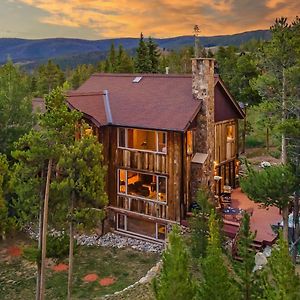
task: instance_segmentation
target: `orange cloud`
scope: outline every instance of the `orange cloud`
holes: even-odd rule
[[[142,31],[147,35],[158,37],[162,37],[184,35],[188,35],[192,34],[193,24],[199,24],[202,35],[228,34],[255,29],[268,28],[272,23],[275,17],[279,17],[284,15],[290,18],[295,18],[295,11],[299,11],[299,0],[291,0],[287,1],[279,0],[249,0],[245,1],[235,0],[191,0],[187,2],[180,0],[152,0],[148,1],[132,0],[51,0],[19,0],[19,1],[40,9],[48,13],[48,16],[40,19],[40,22],[53,25],[60,25],[70,27],[85,27],[96,33],[102,38],[136,36]]]

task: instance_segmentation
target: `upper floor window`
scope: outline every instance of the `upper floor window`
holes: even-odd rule
[[[192,155],[193,153],[193,132],[194,131],[191,130],[187,131],[186,139],[187,147],[187,153],[188,155]]]
[[[145,130],[125,128],[118,128],[118,147],[121,148],[133,149],[145,151],[156,152],[166,154],[167,152],[167,133],[159,131]]]
[[[234,125],[227,125],[226,128],[226,159],[229,159],[235,156],[235,129]]]

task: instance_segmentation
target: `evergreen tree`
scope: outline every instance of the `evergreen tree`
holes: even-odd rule
[[[266,207],[271,206],[275,206],[282,210],[283,221],[284,229],[284,238],[288,241],[288,219],[290,199],[289,198],[294,192],[296,188],[296,179],[294,175],[291,171],[290,167],[282,165],[277,166],[272,166],[265,169],[261,171],[256,171],[249,167],[247,175],[241,182],[241,186],[243,190],[253,201],[261,203]]]
[[[110,69],[111,67],[110,71],[111,73],[115,73],[117,70],[117,60],[115,48],[114,43],[112,43],[111,46],[109,54],[108,59],[110,63]]]
[[[237,266],[237,273],[239,277],[239,283],[242,299],[247,300],[253,299],[254,292],[255,286],[255,280],[254,276],[253,269],[255,265],[255,253],[253,249],[251,252],[251,246],[256,235],[252,233],[250,229],[250,218],[249,214],[245,213],[242,220],[241,227],[239,233],[238,240],[237,255],[241,258],[241,262]]]
[[[275,21],[274,25],[270,28],[272,35],[271,40],[265,43],[259,54],[259,63],[262,73],[257,79],[253,81],[253,85],[264,100],[274,102],[277,106],[279,115],[283,123],[294,115],[293,107],[299,107],[299,99],[295,99],[292,95],[294,90],[297,89],[297,85],[293,85],[293,70],[298,70],[295,72],[299,73],[300,68],[299,59],[300,43],[298,38],[300,31],[297,19],[291,24],[288,23],[287,18],[280,18]],[[288,163],[287,142],[285,132],[282,132],[281,141],[281,159],[283,164]]]
[[[207,249],[207,253],[206,257],[201,260],[202,272],[203,278],[200,283],[196,299],[207,300],[228,300],[241,299],[240,295],[232,276],[229,275],[229,269],[225,262],[221,247],[219,228],[219,225],[214,211],[212,211],[209,220],[209,236]]]
[[[207,248],[209,231],[208,224],[208,219],[213,205],[209,201],[209,194],[207,190],[203,189],[199,189],[197,192],[197,204],[199,207],[199,209],[193,211],[193,217],[191,221],[191,250],[193,257],[198,258],[205,257]]]
[[[106,59],[104,63],[104,73],[112,73],[112,67],[109,59]]]
[[[0,148],[2,153],[4,153],[9,157],[14,144],[18,139],[32,128],[34,124],[32,113],[32,107],[29,86],[26,77],[18,68],[14,66],[12,62],[8,61],[6,64],[0,67]]]
[[[48,216],[55,220],[62,212],[60,203],[59,207],[56,211],[55,198],[51,198],[51,204],[50,206],[51,214],[48,214],[51,182],[56,179],[57,171],[57,163],[62,151],[63,146],[70,146],[74,141],[76,127],[82,115],[76,111],[69,111],[65,101],[64,91],[60,88],[56,88],[46,98],[46,105],[47,109],[46,113],[42,115],[39,121],[39,131],[32,131],[28,134],[22,137],[18,143],[17,148],[13,155],[16,161],[11,183],[14,187],[18,197],[15,202],[16,211],[20,214],[19,219],[23,217],[28,219],[28,215],[24,212],[29,212],[35,219],[39,218],[39,248],[41,252],[41,261],[38,261],[37,295],[43,298],[45,291],[45,269]]]
[[[151,61],[149,57],[149,50],[144,40],[143,34],[141,33],[139,44],[138,48],[136,49],[135,66],[135,71],[138,73],[151,73],[152,70],[151,65]]]
[[[159,61],[160,55],[158,47],[151,37],[149,37],[147,44],[149,56],[149,58],[151,62],[151,73],[158,73],[159,71]]]
[[[38,69],[37,78],[37,94],[42,97],[47,94],[48,94],[54,89],[57,87],[61,87],[63,84],[65,80],[65,76],[63,72],[58,65],[54,64],[50,59],[45,65],[41,65]]]
[[[7,194],[8,186],[9,165],[5,155],[0,154],[0,236],[1,234],[3,241],[6,237],[6,235],[8,231],[13,229],[15,227],[15,223],[13,218],[9,216],[8,205],[5,195]]]
[[[193,299],[195,289],[191,277],[189,270],[189,258],[187,249],[186,249],[182,238],[180,234],[180,229],[178,226],[174,226],[172,231],[169,236],[169,244],[166,250],[163,255],[163,264],[161,272],[158,278],[154,278],[154,290],[156,299],[161,300],[170,300],[174,299],[179,300]]]
[[[72,289],[73,264],[74,234],[74,227],[76,223],[82,225],[87,224],[94,227],[103,217],[105,212],[100,209],[107,204],[107,198],[104,185],[106,172],[106,169],[103,165],[102,145],[97,141],[97,137],[91,135],[83,134],[81,138],[75,141],[73,145],[64,147],[58,165],[62,178],[56,186],[59,190],[63,192],[66,200],[69,201],[69,238],[70,242],[69,249],[69,265],[68,288],[68,299],[71,299]]]
[[[90,77],[95,70],[93,66],[94,65],[88,65],[84,64],[82,65],[78,65],[75,70],[74,70],[70,79],[71,84],[73,89],[76,89]]]
[[[280,232],[278,241],[276,246],[273,247],[271,256],[268,261],[268,263],[263,271],[263,278],[262,299],[271,300],[295,300],[300,299],[300,279],[299,275],[296,275],[295,268],[291,260],[287,243],[285,241],[281,232]]]
[[[117,72],[120,73],[133,73],[134,69],[133,61],[132,61],[131,57],[127,54],[122,45],[120,45],[118,50],[117,61]]]

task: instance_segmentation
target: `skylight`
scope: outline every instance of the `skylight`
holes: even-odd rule
[[[143,77],[135,77],[132,82],[135,83],[139,83],[142,78]]]

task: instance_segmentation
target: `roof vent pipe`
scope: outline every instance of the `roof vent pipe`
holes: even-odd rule
[[[104,90],[104,102],[105,110],[107,121],[108,124],[112,124],[112,115],[110,105],[108,93],[108,90]]]
[[[167,74],[168,76],[169,72],[169,68],[168,65],[165,69],[165,74]]]

